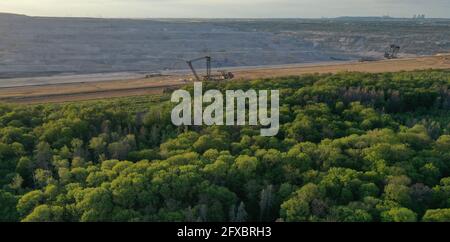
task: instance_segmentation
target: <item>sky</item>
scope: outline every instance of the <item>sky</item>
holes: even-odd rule
[[[389,15],[395,17],[411,17],[415,14],[424,14],[428,17],[450,18],[450,0],[0,0],[0,12],[25,14],[32,16],[58,16],[81,17],[105,17],[128,18],[246,18],[314,18],[348,16],[376,16]]]

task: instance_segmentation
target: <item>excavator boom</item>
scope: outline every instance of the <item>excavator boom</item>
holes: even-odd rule
[[[187,63],[189,66],[195,77],[197,81],[201,82],[201,80],[192,64],[192,61],[187,61]]]
[[[215,81],[224,80],[233,79],[234,77],[233,73],[229,72],[227,73],[224,71],[220,71],[218,72],[222,74],[215,75],[211,75],[211,59],[213,59],[209,56],[205,56],[205,57],[198,58],[188,61],[186,61],[190,68],[194,76],[197,81],[201,82],[202,80],[195,69],[193,65],[194,62],[206,59],[206,77],[205,75],[203,79],[204,81],[208,81],[217,80]]]

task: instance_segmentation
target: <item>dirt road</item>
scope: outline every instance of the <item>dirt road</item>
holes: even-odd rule
[[[166,88],[175,87],[186,84],[185,80],[193,77],[182,74],[172,74],[174,75],[134,79],[102,81],[94,81],[84,82],[81,80],[75,83],[64,83],[32,86],[10,87],[6,87],[0,88],[0,101],[16,103],[23,103],[30,104],[75,101],[128,96],[162,93]],[[298,65],[292,65],[272,67],[264,67],[240,68],[234,71],[237,80],[275,77],[306,74],[311,73],[335,73],[344,71],[367,72],[373,73],[384,72],[410,71],[414,70],[435,69],[450,69],[450,54],[413,58],[365,62],[351,62],[336,64]]]

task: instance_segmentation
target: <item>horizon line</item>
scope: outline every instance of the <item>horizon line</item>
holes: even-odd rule
[[[324,19],[329,19],[352,18],[363,18],[386,19],[394,19],[417,20],[430,20],[443,19],[450,20],[450,17],[430,17],[420,18],[416,19],[412,17],[399,17],[386,15],[384,16],[356,16],[345,16],[325,17],[326,16],[318,17],[114,17],[92,16],[63,16],[35,15],[31,15],[18,13],[6,12],[0,12],[0,14],[9,15],[13,15],[25,17],[36,18],[73,18],[96,19],[106,19],[141,20],[164,19],[177,19],[181,20],[186,19],[213,19],[222,20],[226,19],[235,20],[243,19],[254,20],[273,19],[277,20],[288,19],[309,19],[313,20]]]

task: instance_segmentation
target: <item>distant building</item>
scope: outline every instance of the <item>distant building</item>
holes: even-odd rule
[[[425,17],[426,19],[425,14],[418,14],[416,15],[417,14],[413,15],[413,19],[425,19]]]

